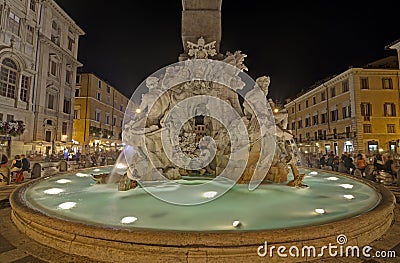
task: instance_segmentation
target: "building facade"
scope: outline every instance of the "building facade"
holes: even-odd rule
[[[37,45],[38,11],[35,2],[31,6],[29,1],[3,1],[0,5],[0,88],[0,121],[7,122],[15,120],[23,121],[25,125],[26,129],[21,136],[13,137],[1,135],[0,142],[0,151],[10,156],[24,151],[24,142],[32,141],[33,137],[33,114],[32,110],[33,100],[33,82],[35,75],[35,66],[37,49]]]
[[[77,68],[83,66],[77,59],[79,37],[85,33],[53,0],[41,2],[40,11],[41,23],[38,40],[38,48],[36,88],[34,93],[33,102],[34,119],[33,136],[33,150],[49,154],[50,152],[55,153],[68,147],[72,146],[72,135],[75,83]]]
[[[0,99],[0,120],[5,121],[18,120],[23,121],[26,126],[25,132],[20,136],[14,137],[7,141],[4,135],[1,139],[1,145],[9,145],[8,155],[35,152],[47,153],[56,151],[56,144],[61,148],[61,143],[67,144],[72,141],[73,107],[73,92],[75,88],[75,78],[77,67],[82,65],[77,61],[78,47],[78,37],[84,33],[66,13],[52,0],[45,1],[27,0],[20,1],[4,1],[0,5],[0,64],[1,68]]]
[[[88,153],[98,151],[107,151],[118,150],[122,143],[121,135],[122,135],[123,118],[129,101],[130,100],[108,83],[99,77],[92,73],[82,73],[77,75],[77,82],[75,91],[74,114],[73,139],[76,148],[83,153]]]
[[[289,115],[289,126],[301,151],[315,153],[324,153],[333,152],[338,155],[344,152],[356,153],[360,152],[364,153],[381,151],[398,152],[400,135],[399,99],[400,93],[399,71],[397,57],[390,57],[370,64],[362,68],[352,68],[317,85],[308,91],[293,99],[289,99],[285,105]]]

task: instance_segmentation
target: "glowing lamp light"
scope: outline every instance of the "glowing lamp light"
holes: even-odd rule
[[[125,164],[121,163],[118,163],[116,166],[117,169],[123,169],[127,168]]]
[[[65,191],[64,190],[59,188],[50,188],[52,189],[48,189],[44,191],[45,194],[56,195],[61,193]]]
[[[353,187],[353,185],[349,184],[341,184],[340,186],[346,189],[352,189]]]
[[[236,220],[234,221],[233,221],[232,225],[235,227],[239,227],[241,225],[240,221]]]
[[[206,198],[212,198],[216,196],[217,194],[218,193],[214,191],[211,191],[203,193],[203,196]]]
[[[318,172],[314,171],[309,173],[311,175],[318,175]]]
[[[125,217],[121,219],[121,223],[124,224],[129,224],[134,222],[138,219],[135,217]]]
[[[315,212],[319,214],[325,214],[325,210],[320,208],[316,208],[318,209],[315,209]]]
[[[88,177],[89,175],[81,173],[77,173],[76,176],[81,177]]]
[[[345,198],[350,200],[356,198],[352,195],[344,195],[344,199]]]
[[[73,181],[66,179],[59,179],[61,180],[57,180],[56,183],[63,184],[69,183]]]
[[[59,205],[58,204],[58,208],[65,210],[67,210],[72,208],[76,206],[76,202],[67,202],[63,203]]]
[[[274,113],[278,113],[279,111],[278,107],[277,109],[276,107],[273,111]]]
[[[327,180],[334,181],[335,181],[339,180],[339,178],[335,177],[328,177]]]
[[[139,108],[138,108],[134,111],[138,114],[141,113],[141,109]]]

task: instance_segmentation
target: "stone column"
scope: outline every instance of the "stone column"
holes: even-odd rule
[[[216,45],[215,49],[219,54],[222,31],[221,26],[221,10],[222,0],[182,0],[183,9],[182,14],[182,40],[184,52],[181,56],[185,57],[188,51],[187,44],[187,40],[196,43],[200,37],[203,37],[206,43],[216,41]]]

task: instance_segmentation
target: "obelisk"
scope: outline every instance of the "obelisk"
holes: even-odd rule
[[[216,41],[215,49],[216,49],[218,55],[219,54],[222,31],[221,26],[221,10],[222,0],[182,0],[183,9],[182,14],[182,42],[184,50],[184,54],[181,55],[179,60],[185,60],[188,56],[187,40],[196,44],[199,38],[203,37],[206,43]]]

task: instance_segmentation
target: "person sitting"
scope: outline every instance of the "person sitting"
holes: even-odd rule
[[[396,173],[396,171],[394,163],[393,156],[391,155],[389,155],[383,166],[383,170],[388,173],[392,175],[395,175]]]
[[[22,175],[22,160],[20,155],[16,155],[14,158],[14,159],[11,164],[10,170],[11,174],[11,176],[12,178],[15,174],[15,182],[20,183],[23,176]]]
[[[9,172],[9,170],[7,166],[8,160],[7,156],[5,154],[1,154],[0,152],[1,157],[0,168],[0,182],[4,182],[2,183],[8,182]]]
[[[22,168],[23,176],[23,178],[25,173],[25,175],[28,174],[30,171],[30,160],[23,154],[21,155],[22,163]],[[21,179],[24,180],[24,179],[25,178]]]

